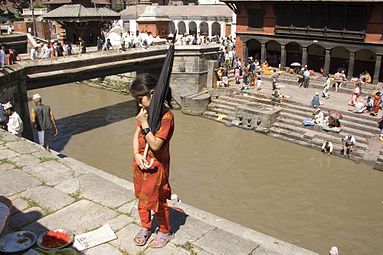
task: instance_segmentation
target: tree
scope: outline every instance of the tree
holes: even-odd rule
[[[30,4],[30,1],[26,0],[0,0],[0,4],[4,6],[9,6],[9,4],[10,2],[14,10],[8,10],[12,12],[16,11],[20,13],[22,13],[22,9],[25,8],[29,8]]]

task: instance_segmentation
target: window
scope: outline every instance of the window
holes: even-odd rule
[[[287,27],[289,27],[291,24],[291,14],[290,5],[286,4],[278,4],[280,5],[276,5],[276,10],[277,20],[276,22],[278,26]]]
[[[248,13],[248,27],[251,28],[263,28],[263,17],[264,19],[263,11],[260,9],[256,10],[249,10]]]

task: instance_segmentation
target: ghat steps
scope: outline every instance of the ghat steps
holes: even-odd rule
[[[320,149],[324,141],[331,141],[334,146],[334,154],[339,155],[342,147],[342,138],[349,134],[355,136],[357,143],[357,148],[351,156],[351,159],[358,161],[365,161],[371,164],[375,164],[377,169],[383,170],[383,152],[372,159],[367,156],[369,146],[375,141],[379,130],[376,123],[376,118],[370,116],[360,115],[346,111],[340,111],[344,117],[341,121],[342,129],[341,133],[327,132],[318,127],[304,127],[302,123],[305,118],[312,119],[313,108],[287,99],[283,99],[275,102],[274,98],[259,94],[252,94],[252,95],[235,92],[228,95],[213,96],[207,112],[202,113],[204,117],[226,124],[231,125],[233,120],[238,120],[238,116],[236,116],[236,111],[237,107],[242,105],[255,106],[277,106],[283,108],[270,130],[268,135],[306,146],[311,148]],[[246,120],[243,120],[243,128],[247,129]],[[330,108],[322,107],[323,112],[327,112]]]

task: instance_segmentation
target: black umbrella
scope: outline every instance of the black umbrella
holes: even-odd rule
[[[173,64],[174,56],[174,46],[176,31],[172,39],[172,43],[169,48],[157,83],[151,101],[149,109],[148,118],[148,123],[152,133],[155,134],[159,129],[161,124],[161,120],[165,111],[165,107],[164,105],[167,94],[170,93],[170,89],[169,84]]]
[[[165,112],[165,108],[164,104],[168,93],[170,93],[170,89],[169,84],[173,64],[174,56],[174,45],[175,39],[177,32],[175,32],[173,37],[172,42],[169,48],[157,83],[150,103],[148,117],[148,123],[151,131],[154,135],[158,131],[161,125],[161,120]],[[154,162],[152,158],[149,164],[144,164],[144,167],[151,168]],[[147,143],[144,152],[144,157],[146,158],[149,147]]]

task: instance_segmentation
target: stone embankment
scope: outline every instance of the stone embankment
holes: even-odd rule
[[[357,145],[356,151],[351,155],[351,159],[358,161],[362,161],[374,166],[376,169],[383,170],[383,154],[379,154],[383,145],[378,138],[377,118],[372,116],[360,115],[344,110],[339,109],[328,106],[321,106],[322,111],[326,113],[331,109],[336,109],[343,114],[341,133],[327,132],[318,127],[306,127],[302,124],[304,119],[312,119],[313,108],[308,104],[298,100],[293,100],[285,98],[276,101],[273,96],[262,93],[244,93],[237,89],[230,89],[226,89],[214,90],[211,102],[208,107],[208,111],[204,112],[203,116],[230,125],[233,123],[238,123],[240,117],[238,113],[238,108],[248,105],[254,108],[267,107],[272,107],[281,109],[278,116],[272,126],[266,133],[270,136],[286,140],[312,148],[320,149],[324,141],[331,141],[334,145],[334,154],[341,156],[340,151],[342,147],[342,143],[341,139],[350,134],[356,137]],[[250,121],[250,126],[244,117],[242,125],[235,125],[243,128],[257,131],[257,123]]]
[[[314,255],[315,253],[247,228],[181,202],[170,200],[172,227],[176,237],[166,247],[158,250],[135,246],[133,242],[133,238],[139,230],[139,220],[137,212],[137,202],[134,197],[132,183],[106,173],[102,171],[60,154],[47,152],[38,145],[0,130],[0,193],[11,199],[14,206],[7,233],[19,230],[29,230],[39,234],[49,229],[63,228],[78,234],[95,229],[105,224],[109,224],[116,234],[118,239],[88,250],[83,254],[105,255],[142,254],[231,254],[284,255],[289,254]]]

